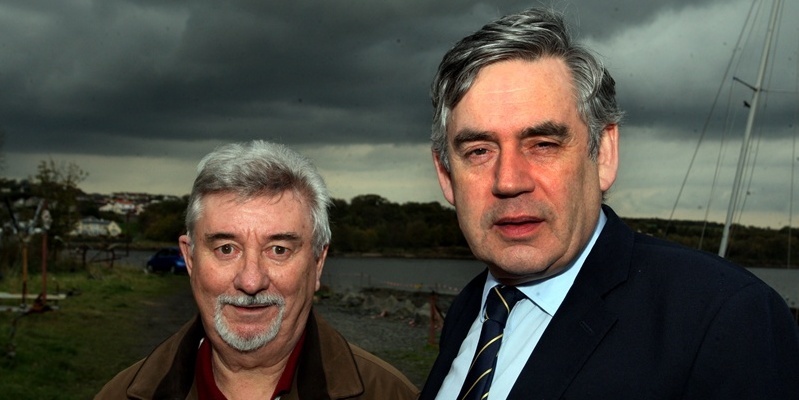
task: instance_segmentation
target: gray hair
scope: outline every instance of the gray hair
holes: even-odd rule
[[[322,178],[310,160],[284,145],[258,140],[249,142],[228,144],[221,146],[204,157],[197,166],[198,174],[194,182],[187,209],[185,221],[188,235],[194,244],[192,233],[196,222],[203,210],[202,200],[206,195],[221,193],[233,193],[241,200],[251,199],[258,196],[267,196],[278,195],[290,189],[309,205],[313,227],[313,246],[315,257],[319,257],[324,247],[330,243],[331,235],[328,216],[328,208],[331,202],[327,188]]]
[[[432,148],[438,155],[446,171],[450,169],[446,130],[448,116],[471,87],[477,75],[483,67],[497,62],[518,59],[534,61],[544,57],[556,57],[564,60],[571,72],[577,96],[578,110],[589,131],[589,158],[596,160],[602,132],[605,127],[619,123],[623,115],[615,100],[615,82],[598,58],[587,49],[573,41],[561,14],[549,10],[532,8],[517,14],[509,15],[486,25],[476,32],[458,42],[442,59],[431,88],[431,97],[435,111],[431,136]]]

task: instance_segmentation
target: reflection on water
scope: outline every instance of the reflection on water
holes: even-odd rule
[[[322,276],[322,284],[328,286],[335,291],[356,290],[366,287],[391,288],[413,291],[435,291],[439,293],[455,294],[475,276],[485,268],[484,263],[474,260],[431,259],[381,258],[353,258],[329,257],[326,261]]]

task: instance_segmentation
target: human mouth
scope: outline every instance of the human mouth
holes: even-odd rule
[[[497,220],[493,223],[495,229],[499,231],[501,235],[510,239],[518,239],[526,237],[534,233],[541,225],[543,221],[542,219],[530,216],[516,216],[514,217],[504,217]]]
[[[272,306],[270,305],[246,305],[242,306],[238,305],[230,305],[232,306],[239,312],[245,313],[249,313],[258,312],[268,308]]]
[[[282,307],[285,303],[282,297],[269,294],[260,294],[255,296],[242,295],[240,296],[229,296],[223,295],[218,298],[218,305],[219,307],[227,305],[232,307],[239,312],[246,313],[252,313],[261,311],[275,306]]]

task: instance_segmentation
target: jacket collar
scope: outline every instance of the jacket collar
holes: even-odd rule
[[[185,399],[192,390],[194,382],[195,363],[200,342],[205,335],[199,316],[195,316],[192,320],[183,325],[180,330],[161,344],[143,361],[139,370],[128,388],[127,396],[134,399],[171,398]]]
[[[518,379],[509,395],[508,399],[528,399],[533,392],[536,398],[560,398],[592,352],[616,322],[617,317],[607,306],[604,299],[605,295],[628,279],[634,239],[634,234],[609,207],[603,206],[607,221],[561,305],[550,323],[520,375],[536,379]],[[448,313],[441,335],[440,351],[420,398],[427,399],[434,398],[456,356],[473,320],[478,315],[481,303],[481,293],[486,280],[487,269],[468,283],[453,302]]]
[[[528,393],[533,393],[542,398],[560,398],[586,361],[618,319],[615,313],[606,306],[605,295],[628,279],[634,241],[634,234],[608,206],[602,206],[608,218],[605,226],[559,310],[554,316],[523,370],[520,376],[535,376],[537,379],[518,380],[509,394],[509,398],[527,398]]]
[[[335,399],[351,398],[361,394],[365,391],[355,360],[351,351],[341,351],[350,348],[349,344],[343,336],[335,330],[314,311],[309,318],[306,328],[307,336],[299,362],[292,393],[282,398],[288,400],[304,398]]]
[[[301,398],[337,399],[354,397],[364,392],[364,386],[351,351],[340,351],[349,348],[348,342],[313,310],[306,325],[306,338],[300,358],[291,393],[282,397],[287,400]],[[194,384],[195,366],[200,340],[206,335],[199,317],[195,316],[175,334],[160,345],[144,360],[128,388],[128,398],[139,399],[163,398],[174,399],[197,398],[190,395],[196,391]]]

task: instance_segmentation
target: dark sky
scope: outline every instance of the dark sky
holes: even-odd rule
[[[570,1],[539,2],[407,1],[237,2],[193,1],[188,5],[157,1],[0,1],[0,128],[4,133],[5,176],[19,179],[34,175],[38,162],[76,163],[90,174],[80,187],[91,192],[138,191],[181,195],[189,191],[198,159],[221,143],[259,138],[288,143],[315,160],[335,197],[347,199],[359,194],[376,193],[395,201],[442,201],[430,159],[428,142],[431,111],[427,90],[441,56],[456,41],[496,17],[542,3],[564,11],[580,39],[601,54],[616,79],[620,102],[628,113],[622,131],[622,171],[608,202],[622,215],[668,217],[720,86],[732,84],[732,75],[754,84],[771,1]],[[797,3],[784,4],[775,54],[764,86],[769,87],[765,110],[759,114],[757,162],[747,200],[748,225],[786,225],[797,105]],[[680,218],[702,217],[708,206],[717,157],[724,157],[710,214],[716,217],[725,210],[747,114],[742,101],[751,99],[751,91],[739,83],[721,93],[679,206]],[[756,23],[746,26],[748,14]]]

